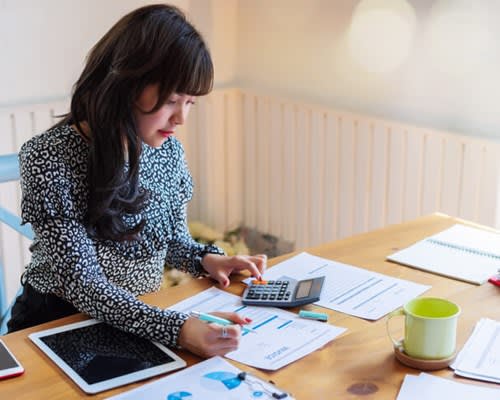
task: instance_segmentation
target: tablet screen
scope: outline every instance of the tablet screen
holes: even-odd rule
[[[44,331],[30,335],[31,339],[72,378],[87,392],[93,392],[103,390],[140,379],[185,366],[183,360],[164,347],[132,334],[124,332],[109,325],[94,320],[90,320]]]
[[[87,383],[92,384],[173,361],[172,357],[161,351],[151,342],[131,334],[121,331],[106,324],[101,323],[73,330],[57,333],[40,339],[71,368],[81,376]]]

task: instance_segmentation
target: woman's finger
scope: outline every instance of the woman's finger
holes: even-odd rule
[[[252,256],[252,261],[254,262],[258,269],[261,274],[264,273],[265,270],[267,266],[267,255],[263,254],[257,254],[259,255]]]
[[[248,320],[237,313],[235,312],[212,312],[214,313],[209,313],[214,315],[228,320],[234,323],[235,325],[226,326],[227,328],[236,330],[236,335],[234,336],[238,336],[241,332],[239,325],[245,324],[249,322]]]
[[[262,278],[261,277],[261,273],[259,269],[255,263],[251,260],[251,257],[247,256],[235,256],[231,262],[233,268],[239,271],[244,270],[248,270],[252,276],[256,277],[258,279]]]
[[[228,278],[227,273],[223,270],[221,269],[217,269],[212,276],[223,288],[229,286],[230,282]]]
[[[228,347],[212,349],[210,352],[206,357],[221,356],[223,356],[229,353],[237,350],[237,347],[236,347],[230,346],[232,347]]]

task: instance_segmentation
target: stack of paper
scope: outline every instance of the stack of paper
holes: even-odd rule
[[[426,373],[422,373],[418,376],[412,375],[406,375],[397,398],[397,400],[423,400],[463,399],[486,400],[498,400],[500,397],[500,389],[479,386],[460,383],[449,379],[440,378]]]
[[[455,374],[466,377],[493,382],[500,383],[500,322],[484,318],[477,323],[473,332],[463,348],[457,356],[456,361],[450,366],[455,370]]]

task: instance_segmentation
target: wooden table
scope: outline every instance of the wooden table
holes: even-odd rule
[[[321,349],[275,372],[264,372],[230,361],[240,368],[252,371],[260,377],[273,380],[276,384],[288,390],[298,399],[395,399],[405,374],[417,374],[421,371],[402,366],[394,357],[391,343],[386,334],[385,317],[375,322],[368,321],[337,312],[318,308],[329,315],[329,323],[348,328],[347,332]],[[469,336],[473,327],[481,316],[500,320],[500,289],[488,283],[478,286],[439,276],[385,261],[386,256],[427,236],[438,232],[459,221],[443,215],[434,215],[308,249],[311,254],[361,267],[381,273],[423,284],[433,286],[425,295],[448,298],[462,307],[456,344],[461,348]],[[25,372],[23,376],[0,382],[1,399],[68,399],[88,397],[70,380],[28,339],[27,335],[32,332],[84,319],[81,314],[52,322],[4,336],[3,339],[25,367]],[[213,282],[204,279],[192,281],[186,284],[143,297],[145,302],[166,307],[211,286]],[[455,377],[449,368],[433,374],[473,384],[500,387],[497,385]],[[91,398],[101,399],[138,386],[139,383],[101,393]],[[229,291],[240,295],[244,288],[240,277],[235,277]],[[185,352],[178,352],[190,365],[199,362],[199,358]],[[271,260],[270,265],[286,259],[288,255]],[[397,323],[394,328],[397,335]]]

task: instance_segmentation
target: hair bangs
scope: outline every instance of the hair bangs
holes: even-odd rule
[[[183,37],[173,45],[179,48],[177,52],[178,56],[176,60],[169,60],[169,67],[171,75],[176,77],[173,89],[174,93],[185,94],[195,96],[202,96],[208,94],[213,89],[214,72],[211,58],[207,48],[202,40],[196,32]]]
[[[193,61],[185,63],[188,65],[183,66],[179,82],[175,91],[177,92],[194,96],[202,96],[210,93],[213,87],[214,73],[211,58],[204,48]]]

